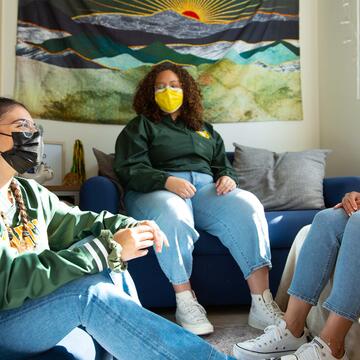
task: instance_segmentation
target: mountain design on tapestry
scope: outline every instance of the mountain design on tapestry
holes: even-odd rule
[[[158,0],[19,0],[17,53],[19,86],[15,88],[18,98],[33,105],[32,112],[40,117],[69,119],[90,122],[126,123],[132,115],[131,98],[138,80],[155,64],[167,61],[186,66],[199,83],[203,91],[205,111],[209,122],[222,122],[224,117],[230,121],[243,121],[281,119],[290,120],[301,118],[299,26],[299,0]],[[116,102],[114,95],[120,96],[120,105],[115,112],[104,115],[95,93],[102,93],[102,99],[106,98]],[[40,74],[42,86],[36,90],[40,95],[34,100],[35,85],[27,84],[26,79]],[[236,107],[237,113],[231,114],[225,105],[225,99],[232,102],[231,108]],[[232,74],[227,84],[223,83],[226,76],[218,75],[218,71]],[[58,78],[63,85],[59,89],[52,80]],[[100,79],[109,81],[107,85],[101,85]],[[60,106],[61,101],[68,105]]]
[[[200,23],[196,17],[196,12],[189,17],[170,10],[167,10],[147,16],[128,16],[120,14],[106,14],[82,15],[86,9],[71,7],[67,1],[34,1],[23,1],[24,5],[20,8],[19,21],[25,24],[37,24],[37,29],[34,25],[33,33],[44,32],[42,43],[32,41],[28,38],[24,41],[28,46],[23,46],[17,51],[19,55],[61,66],[61,53],[64,57],[64,67],[69,67],[73,58],[75,67],[100,67],[120,69],[128,69],[148,64],[156,64],[166,59],[179,64],[192,65],[210,64],[214,62],[211,52],[207,52],[205,56],[201,56],[201,51],[197,51],[196,55],[191,53],[191,46],[211,44],[220,38],[225,46],[221,57],[228,53],[227,59],[236,59],[236,63],[252,63],[241,58],[249,58],[239,53],[237,59],[233,50],[229,54],[226,48],[226,42],[235,41],[244,41],[252,43],[268,41],[263,37],[256,39],[257,34],[263,34],[262,28],[266,26],[268,37],[275,31],[277,36],[283,38],[293,38],[298,36],[298,31],[295,26],[289,26],[288,22],[297,24],[297,14],[261,13],[251,17],[246,16],[229,24],[215,23]],[[52,16],[39,16],[36,23],[33,18],[35,12],[55,14]],[[274,64],[282,61],[269,59],[272,54],[269,50],[265,64]],[[62,37],[52,36],[52,32],[60,33],[59,22],[62,27],[61,31],[66,35]],[[45,54],[41,56],[32,47],[42,50]],[[275,48],[272,58],[280,59]],[[110,6],[111,1],[103,1],[103,6]],[[268,46],[273,49],[278,40]],[[252,32],[252,26],[256,26],[258,30]],[[50,11],[54,7],[58,8],[57,12]],[[144,4],[144,13],[149,8]],[[21,30],[18,36],[21,40]],[[141,48],[133,50],[134,46]]]

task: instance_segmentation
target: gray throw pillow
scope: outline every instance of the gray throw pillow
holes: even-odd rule
[[[124,190],[122,186],[119,181],[117,176],[113,169],[115,154],[107,154],[93,147],[93,152],[97,161],[98,165],[98,173],[100,176],[104,176],[110,179],[116,186],[120,194],[120,209],[122,213],[124,209],[123,196],[124,198]]]
[[[317,149],[298,152],[291,152],[277,153],[262,149],[254,148],[241,145],[234,143],[235,149],[233,166],[239,178],[239,187],[255,194],[263,204],[265,209],[276,210],[315,209],[320,209],[325,207],[323,196],[323,180],[325,173],[325,163],[326,157],[330,150],[323,150]]]

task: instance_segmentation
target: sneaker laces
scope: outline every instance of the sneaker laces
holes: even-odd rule
[[[198,302],[195,298],[190,300],[184,301],[181,307],[183,311],[191,315],[194,321],[199,322],[203,322],[205,318],[207,320],[206,316],[206,312],[202,305],[198,303]]]
[[[260,346],[265,345],[265,346],[269,343],[275,342],[274,343],[278,342],[282,340],[284,335],[285,335],[285,330],[279,326],[275,325],[270,325],[264,329],[264,334],[254,339],[248,340],[249,343],[255,343]]]
[[[271,316],[272,316],[275,318],[283,318],[284,314],[283,310],[282,312],[281,310],[277,303],[273,300],[271,302],[265,303],[265,305],[269,312]]]

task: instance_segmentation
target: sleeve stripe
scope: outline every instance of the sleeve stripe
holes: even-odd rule
[[[136,227],[139,223],[139,221],[135,220],[127,224],[125,228],[131,228]]]
[[[89,243],[85,243],[84,246],[89,252],[93,258],[98,268],[99,272],[103,271],[104,269],[102,263],[102,262],[99,256],[93,248]]]
[[[98,239],[97,238],[93,240],[93,243],[95,243],[101,252],[105,259],[107,265],[108,263],[108,256],[109,254],[102,242]]]

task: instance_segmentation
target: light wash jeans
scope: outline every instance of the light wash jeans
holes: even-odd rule
[[[241,269],[246,279],[256,270],[266,266],[271,267],[271,260],[267,222],[265,218],[263,206],[253,193],[236,188],[226,195],[217,196],[212,176],[196,172],[176,172],[171,175],[185,179],[192,183],[197,189],[196,194],[190,199],[185,200],[173,193],[165,190],[143,193],[131,191],[127,192],[125,199],[126,208],[129,215],[139,220],[150,219],[155,221],[166,235],[170,244],[170,248],[164,248],[162,252],[156,254],[161,267],[163,271],[172,284],[182,284],[188,282],[192,271],[192,252],[199,235],[195,228],[204,230],[217,237],[229,250]]]
[[[326,309],[350,320],[357,321],[360,315],[360,211],[355,212],[352,216],[348,216],[343,209],[327,209],[320,212],[315,216],[309,232],[301,250],[293,279],[288,293],[312,305],[317,305],[320,294],[334,271],[334,279],[331,292],[323,305]]]
[[[81,325],[91,334],[100,345],[119,360],[150,360],[159,359],[188,360],[211,359],[215,360],[234,359],[218,352],[202,339],[192,334],[175,324],[141,307],[139,303],[134,285],[129,274],[111,273],[107,270],[99,274],[85,276],[61,287],[49,295],[33,300],[28,300],[19,309],[0,311],[0,360],[14,360],[26,358],[31,355],[45,351],[53,347],[72,330]]]

